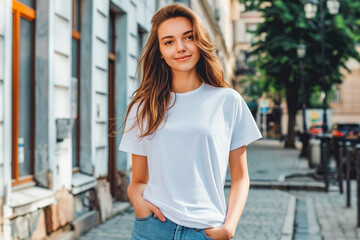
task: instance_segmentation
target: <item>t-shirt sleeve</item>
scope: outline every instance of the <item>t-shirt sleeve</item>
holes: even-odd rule
[[[119,146],[119,150],[130,153],[145,156],[147,156],[146,145],[147,140],[145,136],[145,138],[139,138],[141,132],[139,127],[137,124],[133,128],[132,127],[136,121],[136,118],[137,104],[134,104],[129,113],[127,120],[126,120],[124,132]],[[132,128],[131,130],[129,131],[130,128]]]
[[[230,151],[249,144],[254,141],[258,139],[263,138],[254,119],[246,103],[243,98],[238,94],[235,103],[235,108],[234,112],[235,112],[233,128],[230,146]]]

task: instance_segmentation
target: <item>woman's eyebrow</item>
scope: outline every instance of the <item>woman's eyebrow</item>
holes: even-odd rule
[[[173,38],[173,36],[169,36],[171,35],[162,37],[160,41],[161,41],[167,38]],[[193,30],[190,30],[183,33],[183,35],[185,35],[189,33],[193,32]]]

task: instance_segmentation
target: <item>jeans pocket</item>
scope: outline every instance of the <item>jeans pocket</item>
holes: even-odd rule
[[[154,213],[153,212],[151,213],[147,216],[142,218],[140,218],[135,215],[135,220],[140,221],[145,221],[153,217]]]
[[[214,240],[211,238],[206,234],[204,229],[202,229],[202,233],[205,238],[205,239],[210,240]]]

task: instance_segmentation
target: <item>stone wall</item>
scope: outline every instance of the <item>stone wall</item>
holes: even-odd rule
[[[127,189],[129,185],[130,182],[129,177],[124,171],[117,171],[116,176],[116,195],[115,197],[116,201],[129,201],[129,199],[127,193]]]
[[[42,209],[38,209],[35,211],[19,216],[10,219],[10,222],[12,231],[11,235],[13,240],[22,239],[32,239],[37,240],[44,239],[50,234],[62,228],[67,225],[71,224],[73,220],[73,195],[63,188],[59,191],[55,193],[56,203]]]
[[[32,212],[22,216],[19,216],[15,218],[10,220],[12,232],[11,234],[13,240],[24,239],[44,239],[46,236],[45,214],[43,209],[39,209],[39,210]]]
[[[97,181],[97,185],[95,189],[96,191],[97,198],[98,208],[100,211],[100,216],[101,222],[103,222],[110,218],[112,213],[111,211],[112,209],[112,197],[110,191],[110,184],[105,179],[101,179]]]
[[[75,219],[92,210],[96,210],[97,203],[95,191],[92,188],[92,190],[80,193],[76,195],[73,195],[74,199],[73,201],[74,219]]]
[[[73,221],[73,195],[69,193],[66,189],[63,188],[55,194],[56,203],[49,206],[45,208],[46,222],[46,230],[47,234],[48,234],[59,229],[60,228]]]
[[[0,238],[2,235],[2,231],[3,233],[2,229],[3,223],[2,224],[3,215],[2,211],[3,203],[3,199],[4,198],[0,197]]]

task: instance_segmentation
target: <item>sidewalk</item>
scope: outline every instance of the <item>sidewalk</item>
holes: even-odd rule
[[[356,182],[352,179],[351,186],[351,208],[346,208],[346,196],[340,194],[337,185],[330,185],[329,192],[317,191],[313,191],[324,189],[325,185],[322,181],[318,181],[308,176],[316,171],[308,168],[307,160],[297,158],[301,149],[284,149],[282,145],[278,141],[268,140],[263,140],[256,142],[248,147],[248,162],[249,172],[252,183],[252,190],[260,186],[262,187],[288,189],[287,193],[296,198],[296,204],[291,210],[289,205],[289,215],[293,214],[294,224],[293,239],[319,239],[330,240],[347,239],[351,240],[360,239],[360,228],[356,228],[357,215]],[[336,184],[336,180],[330,183]]]
[[[278,141],[262,140],[250,145],[247,150],[248,164],[251,181],[251,187],[245,209],[239,222],[234,239],[265,240],[280,240],[292,239],[298,240],[309,239],[347,239],[351,240],[360,239],[360,231],[356,226],[356,183],[352,181],[352,208],[345,208],[346,202],[345,195],[340,195],[336,186],[331,187],[329,193],[313,191],[317,189],[323,189],[323,183],[306,176],[315,170],[308,169],[306,160],[298,158],[299,150],[289,149],[284,149]],[[79,239],[81,240],[108,239],[129,239],[134,221],[134,213],[132,207],[122,214],[117,216],[92,230]],[[228,200],[230,188],[229,187],[230,175],[228,175],[225,193]],[[284,191],[278,189],[304,189],[300,191]],[[288,178],[295,174],[303,177]]]
[[[248,161],[248,165],[252,188],[273,188],[284,190],[298,190],[321,191],[325,191],[325,182],[316,180],[311,176],[315,173],[315,169],[309,169],[308,164],[308,160],[304,158],[299,158],[299,155],[301,147],[301,143],[297,141],[297,149],[286,149],[283,147],[284,143],[281,143],[277,140],[261,140],[249,145],[247,151]],[[230,174],[228,174],[228,179],[230,179]],[[332,162],[332,166],[336,163]]]

